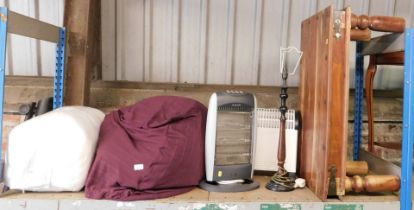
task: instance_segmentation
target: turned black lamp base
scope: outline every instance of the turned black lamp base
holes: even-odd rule
[[[269,190],[277,192],[289,192],[294,190],[294,188],[292,187],[288,187],[282,184],[275,182],[271,180],[266,184],[266,188]]]
[[[269,181],[266,185],[265,187],[269,190],[277,192],[287,192],[292,191],[295,189],[293,184],[295,179],[296,179],[296,175],[293,173],[294,174],[289,173],[285,173],[278,171]]]

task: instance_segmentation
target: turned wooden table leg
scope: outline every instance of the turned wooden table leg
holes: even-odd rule
[[[366,103],[367,107],[368,127],[368,151],[373,152],[374,148],[374,127],[373,120],[374,122],[373,107],[373,85],[375,75],[377,70],[376,59],[375,55],[371,55],[373,56],[370,56],[370,60],[365,79],[365,83]]]

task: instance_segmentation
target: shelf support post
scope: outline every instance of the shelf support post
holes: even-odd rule
[[[401,166],[402,164],[401,181],[400,204],[400,208],[405,210],[412,209],[412,182],[413,152],[414,130],[414,84],[413,86],[414,78],[414,28],[408,28],[405,33],[405,41],[404,80],[403,117],[403,134],[402,155]]]
[[[359,154],[360,146],[362,142],[363,117],[363,105],[364,83],[364,57],[362,54],[363,42],[356,42],[356,56],[355,75],[355,79],[354,110],[354,145],[353,160],[359,160]]]

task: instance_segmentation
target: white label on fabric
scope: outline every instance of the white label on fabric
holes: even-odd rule
[[[144,165],[142,164],[135,164],[134,167],[134,171],[139,171],[144,169]]]

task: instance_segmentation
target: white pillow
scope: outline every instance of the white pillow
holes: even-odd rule
[[[68,106],[57,109],[24,122],[14,128],[9,135],[8,146],[6,154],[6,183],[11,189],[15,189],[35,191],[78,191],[83,188],[87,175],[90,166],[94,156],[99,133],[100,126],[104,117],[104,113],[94,108],[77,106]]]

